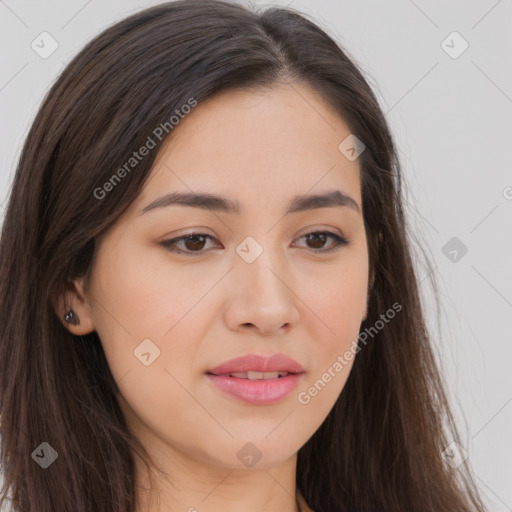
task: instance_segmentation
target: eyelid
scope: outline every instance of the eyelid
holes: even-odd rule
[[[218,242],[217,237],[198,230],[202,228],[194,228],[195,230],[189,231],[171,239],[161,241],[159,244],[168,251],[173,253],[196,257],[211,252],[211,250],[187,251],[176,248],[176,244],[190,237],[195,237],[209,239]],[[329,229],[323,228],[312,228],[296,237],[295,240],[299,240],[307,236],[317,234],[322,234],[335,241],[331,245],[331,247],[318,249],[312,249],[304,248],[312,254],[321,255],[336,252],[345,246],[349,245],[352,242],[344,236],[333,232]],[[170,249],[173,245],[175,249]]]

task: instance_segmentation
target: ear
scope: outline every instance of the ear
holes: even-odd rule
[[[67,291],[55,300],[54,309],[63,326],[74,335],[84,335],[93,332],[95,329],[89,298],[85,291],[83,278],[78,278],[68,283]],[[78,317],[78,322],[76,325],[68,324],[65,320],[65,315],[71,308],[74,312],[76,317]]]

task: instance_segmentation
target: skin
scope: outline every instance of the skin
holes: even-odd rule
[[[298,392],[307,391],[355,341],[367,308],[368,252],[362,209],[358,160],[349,161],[337,147],[351,133],[348,127],[317,93],[304,84],[283,84],[262,90],[224,92],[198,105],[176,127],[158,154],[149,178],[139,197],[100,241],[94,258],[90,281],[75,280],[76,291],[65,298],[79,316],[79,326],[65,326],[76,335],[97,330],[112,372],[120,388],[119,400],[129,426],[164,473],[153,474],[153,493],[140,491],[138,511],[176,511],[227,512],[296,511],[295,486],[297,452],[322,424],[343,388],[352,366],[352,360],[307,404],[299,403]],[[299,362],[305,370],[302,383],[289,395],[273,405],[249,405],[221,392],[209,382],[203,373],[229,359],[251,353],[266,355],[282,352]],[[178,205],[155,209],[140,216],[140,211],[159,196],[172,191],[215,193],[240,202],[242,213],[238,215]],[[354,199],[360,211],[342,205],[283,215],[291,197],[339,189]],[[191,231],[212,236],[201,243],[178,242],[178,249],[203,252],[190,256],[173,253],[158,243],[187,234]],[[333,247],[336,241],[328,236],[323,243],[303,235],[326,230],[347,238],[350,243],[331,253],[315,254],[312,250]],[[249,265],[234,249],[249,235],[263,248],[263,253]],[[134,351],[144,339],[151,339],[161,354],[147,367],[134,356]],[[237,458],[237,452],[250,441],[263,457],[250,469]],[[136,457],[139,489],[150,487],[144,468]],[[160,499],[150,503],[150,496]]]

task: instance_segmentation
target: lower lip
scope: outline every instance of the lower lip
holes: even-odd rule
[[[291,392],[298,384],[304,373],[299,374],[289,374],[284,377],[272,379],[262,379],[254,380],[209,374],[205,374],[211,382],[220,390],[246,403],[263,405],[278,402],[291,393]]]

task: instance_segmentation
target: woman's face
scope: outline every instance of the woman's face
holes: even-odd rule
[[[178,453],[196,461],[229,468],[270,467],[292,458],[324,421],[343,388],[353,362],[343,354],[352,353],[367,306],[368,256],[362,210],[358,160],[345,157],[338,147],[350,134],[348,127],[310,88],[295,83],[261,91],[228,91],[200,104],[183,118],[159,154],[142,193],[98,245],[84,302],[75,306],[82,323],[73,330],[95,329],[100,337],[110,368],[121,390],[120,402],[129,424],[151,453],[157,457]],[[276,378],[276,374],[214,377],[207,373],[227,360],[253,354],[266,357],[281,353],[298,362],[295,374]],[[167,194],[208,194],[223,198],[192,205],[182,202],[152,204]],[[225,206],[227,202],[238,205],[237,213]],[[349,243],[337,246],[337,237],[345,238]],[[306,201],[312,195],[324,197]]]

